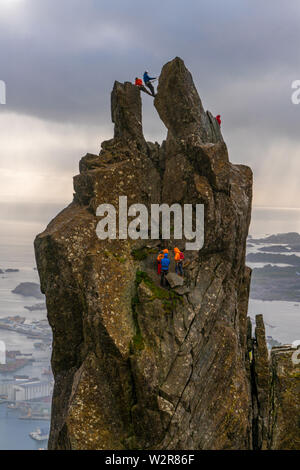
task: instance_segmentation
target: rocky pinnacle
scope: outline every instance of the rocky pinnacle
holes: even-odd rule
[[[52,367],[55,380],[49,449],[244,449],[280,447],[282,440],[277,428],[278,419],[287,426],[283,414],[270,416],[269,399],[283,407],[275,371],[278,361],[273,357],[273,367],[269,365],[262,320],[258,323],[256,343],[252,337],[247,315],[251,270],[245,266],[245,250],[251,214],[252,174],[250,167],[230,163],[219,125],[211,113],[205,111],[190,74],[180,57],[163,66],[154,105],[168,130],[167,138],[161,145],[145,141],[142,128],[142,105],[140,91],[132,84],[115,82],[111,96],[112,117],[115,127],[113,139],[103,142],[99,155],[88,154],[80,160],[80,173],[74,179],[74,199],[35,240],[35,250],[42,291],[46,295],[48,318],[53,331]],[[128,196],[128,205],[142,202],[148,209],[153,203],[205,204],[205,243],[200,251],[185,251],[184,284],[165,289],[160,287],[155,264],[158,251],[163,248],[184,247],[185,240],[99,240],[96,234],[98,204],[108,203],[118,207],[119,196]]]

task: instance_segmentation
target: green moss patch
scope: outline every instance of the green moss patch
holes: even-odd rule
[[[132,341],[132,346],[134,350],[136,350],[140,351],[144,349],[145,345],[144,346],[144,341],[141,333],[139,329],[139,328],[137,329],[139,330],[133,338]]]
[[[148,256],[147,250],[144,248],[140,249],[137,249],[132,251],[131,253],[133,258],[137,261],[141,261],[147,258]]]
[[[136,288],[142,281],[150,289],[153,295],[150,300],[151,301],[158,299],[162,301],[164,309],[167,313],[171,313],[176,306],[177,302],[183,303],[182,297],[174,291],[165,289],[156,285],[154,282],[146,272],[138,270],[136,274]],[[135,301],[139,302],[138,297]]]
[[[157,248],[149,248],[143,247],[143,248],[132,250],[131,254],[133,258],[137,261],[142,261],[146,259],[150,254],[153,254],[157,252]]]
[[[142,281],[151,291],[153,296],[148,300],[151,301],[158,299],[162,301],[163,308],[166,313],[172,313],[178,303],[183,303],[182,297],[172,290],[168,290],[160,287],[156,285],[149,275],[143,271],[139,270],[136,272],[135,289],[135,294],[131,301],[132,310],[133,314],[133,319],[135,327],[136,332],[132,340],[130,347],[132,353],[143,350],[145,346],[144,340],[141,333],[138,320],[138,313],[137,308],[140,302],[137,292],[138,288]]]
[[[104,252],[104,256],[108,259],[114,260],[112,259],[114,259],[120,263],[125,263],[126,261],[126,257],[124,256],[120,256],[119,254],[110,252],[111,251],[105,250]]]

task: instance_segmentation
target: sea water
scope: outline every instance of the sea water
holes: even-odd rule
[[[28,420],[20,420],[18,417],[18,412],[15,410],[8,410],[7,405],[2,403],[0,406],[0,450],[37,450],[42,448],[47,449],[47,441],[38,442],[32,439],[29,435],[29,433],[36,430],[37,428],[49,430],[49,422],[37,420],[32,421]]]
[[[266,332],[266,336],[272,336],[272,338],[283,344],[290,344],[296,340],[300,340],[300,303],[281,301],[265,301],[250,299],[248,313],[252,320],[254,320],[256,314],[263,314]]]

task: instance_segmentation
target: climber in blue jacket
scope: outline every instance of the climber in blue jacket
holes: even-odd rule
[[[164,286],[165,284],[165,275],[168,274],[169,267],[170,263],[170,260],[168,256],[168,253],[165,253],[164,258],[162,258],[161,263],[161,285]]]
[[[170,263],[170,260],[168,256],[168,253],[166,253],[165,252],[164,257],[161,261],[161,267],[162,271],[168,272],[169,267]]]
[[[155,91],[153,86],[151,82],[151,80],[155,80],[157,78],[155,77],[151,77],[148,75],[148,71],[145,71],[143,77],[145,85],[146,86],[149,88],[153,96],[155,97]]]

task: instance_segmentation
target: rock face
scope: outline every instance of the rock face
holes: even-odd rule
[[[284,450],[299,450],[300,444],[300,350],[287,345],[272,348],[271,355],[269,359],[265,338],[265,330],[262,315],[256,315],[255,337],[252,339],[251,328],[251,323],[248,318],[248,352],[250,356],[250,375],[252,402],[252,425],[253,449]]]
[[[114,134],[115,139],[119,139],[124,141],[129,140],[133,140],[138,144],[140,144],[141,149],[146,149],[146,143],[143,135],[142,122],[142,104],[139,89],[128,82],[124,84],[117,82],[115,82],[111,98],[111,103],[112,121],[115,125]]]
[[[287,449],[296,450],[300,450],[300,350],[287,346],[273,348],[271,355],[271,385],[270,389],[269,434],[268,448],[272,449],[278,449],[283,450]]]
[[[260,416],[260,400],[265,401],[265,350],[262,344],[255,354],[261,366],[257,371],[257,390],[254,407],[253,390],[254,373],[250,358],[253,352],[253,341],[247,327],[247,309],[251,271],[245,265],[245,250],[251,211],[252,173],[247,166],[231,164],[218,124],[210,113],[205,113],[191,76],[181,59],[177,58],[163,66],[154,105],[168,129],[167,139],[162,145],[146,142],[143,136],[140,92],[134,85],[115,82],[112,94],[112,118],[115,125],[114,139],[103,143],[100,156],[88,154],[80,161],[80,174],[74,178],[74,201],[50,223],[45,231],[36,238],[35,249],[42,290],[46,295],[49,322],[53,330],[53,347],[52,364],[55,380],[49,449],[253,449],[253,429],[265,429],[265,414]],[[175,284],[169,289],[160,288],[155,269],[156,253],[163,248],[184,248],[185,240],[134,240],[130,239],[100,240],[95,233],[98,219],[95,212],[99,204],[106,203],[119,207],[119,196],[127,196],[129,205],[140,202],[148,207],[154,203],[205,204],[205,241],[201,251],[185,251],[184,285]],[[125,213],[117,211],[117,216],[122,218]]]
[[[252,343],[252,359],[251,363],[252,379],[253,420],[253,434],[254,440],[253,444],[256,449],[267,449],[268,429],[268,403],[270,387],[270,370],[268,354],[265,335],[265,329],[262,315],[257,315],[256,318],[255,339]]]

